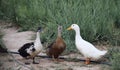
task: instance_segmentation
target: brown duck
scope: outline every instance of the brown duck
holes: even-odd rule
[[[62,28],[62,26],[58,26],[58,35],[55,41],[50,44],[47,48],[47,51],[46,52],[48,56],[53,57],[51,58],[55,61],[56,61],[60,60],[58,58],[61,53],[65,50],[66,46],[65,42],[64,41],[61,36]]]

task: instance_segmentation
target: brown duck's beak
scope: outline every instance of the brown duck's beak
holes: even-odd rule
[[[68,28],[66,29],[68,30],[72,30],[72,28],[70,27]]]

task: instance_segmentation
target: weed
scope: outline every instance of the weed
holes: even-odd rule
[[[79,0],[0,0],[1,1],[0,11],[0,18],[3,19],[7,19],[12,20],[18,25],[23,28],[20,30],[36,30],[39,26],[43,27],[44,34],[41,37],[44,42],[48,42],[49,43],[55,40],[57,31],[57,25],[61,25],[63,26],[63,30],[62,35],[67,45],[67,52],[73,51],[77,51],[76,50],[74,43],[74,39],[75,33],[72,31],[68,31],[65,29],[71,25],[71,24],[75,23],[79,25],[80,27],[81,35],[83,38],[84,39],[91,42],[98,41],[105,41],[109,42],[114,45],[115,44],[117,43],[118,45],[120,42],[120,40],[117,40],[120,38],[118,33],[120,29],[119,27],[120,17],[120,0]],[[50,37],[54,32],[55,34],[52,38]],[[117,27],[118,31],[115,30]],[[117,38],[116,36],[117,34]]]

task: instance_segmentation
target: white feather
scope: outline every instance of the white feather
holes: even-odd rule
[[[107,51],[103,51],[99,50],[93,45],[87,41],[86,41],[83,39],[82,38],[80,34],[80,29],[78,25],[76,24],[72,24],[71,27],[74,31],[75,30],[76,33],[75,38],[75,44],[78,50],[87,58],[99,59],[101,57],[107,53]]]
[[[34,43],[34,47],[37,51],[41,51],[43,47],[41,43],[40,36],[39,32],[37,32],[36,39]]]
[[[34,45],[35,51],[31,53],[31,57],[32,55],[33,57],[40,53],[42,51],[43,47],[40,40],[40,35],[38,31],[36,35],[36,41],[35,39]]]

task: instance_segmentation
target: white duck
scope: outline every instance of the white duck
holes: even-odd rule
[[[73,24],[68,28],[66,29],[69,30],[73,30],[71,29],[75,30],[76,35],[75,36],[75,44],[77,48],[80,52],[86,59],[85,64],[90,64],[90,60],[91,58],[94,59],[99,59],[100,58],[107,53],[107,51],[103,51],[99,50],[93,45],[87,41],[86,41],[83,39],[82,38],[80,34],[80,29],[78,25],[77,24]]]
[[[38,28],[36,35],[36,37],[35,42],[27,43],[22,46],[18,51],[21,56],[27,59],[30,58],[34,59],[33,60],[33,63],[35,64],[39,64],[36,62],[35,61],[35,56],[39,54],[42,50],[43,47],[40,40],[40,36],[39,32],[41,32],[41,28]]]

